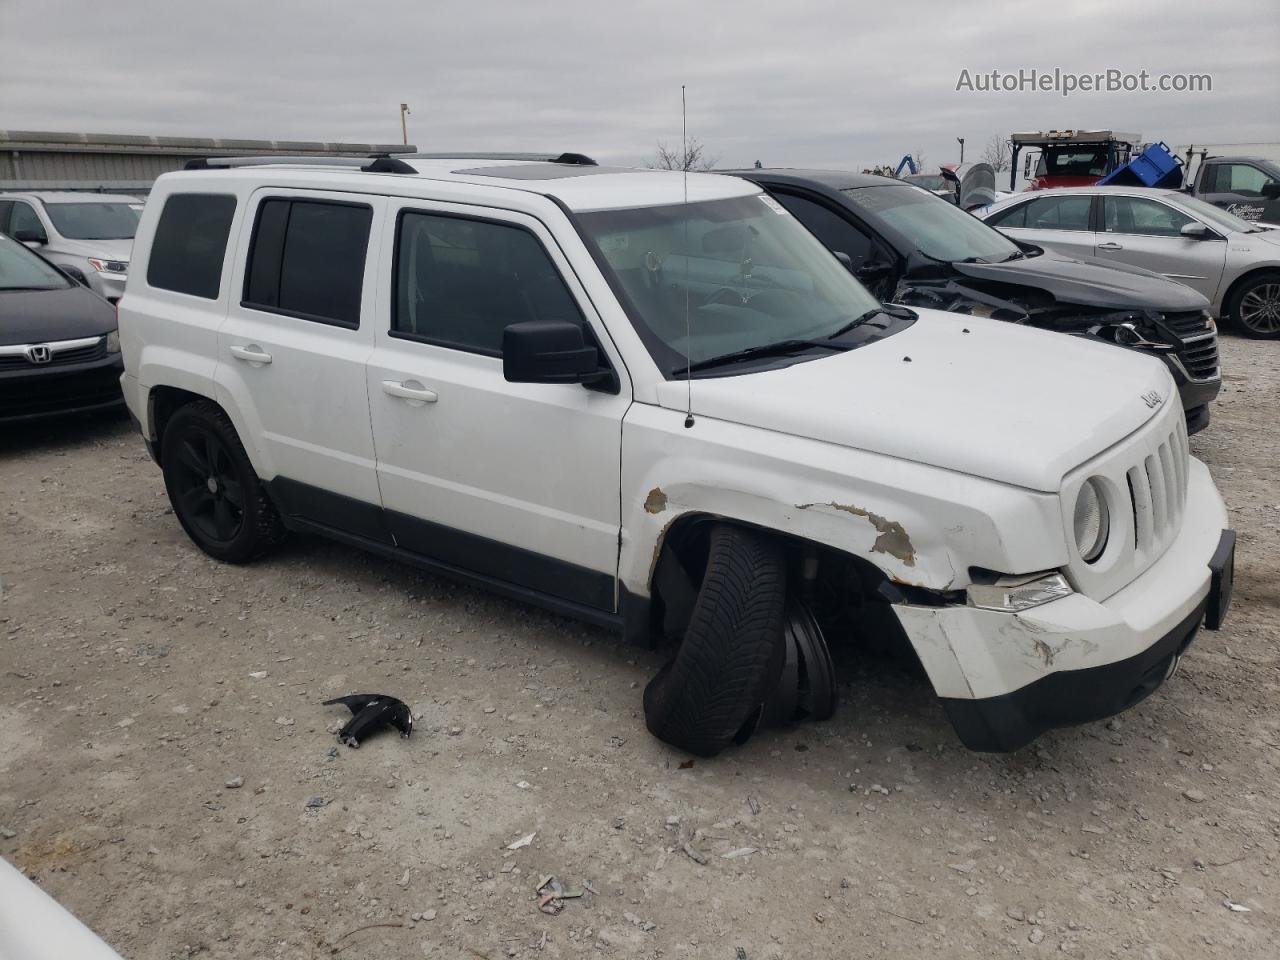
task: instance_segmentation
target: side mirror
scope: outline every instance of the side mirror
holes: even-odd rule
[[[42,230],[20,229],[13,234],[13,238],[19,242],[26,243],[46,244],[48,240],[47,236]]]
[[[1026,178],[1030,177],[1032,162],[1034,155],[1033,153],[1027,153],[1024,159],[1023,172],[1023,177]]]
[[[86,276],[80,269],[74,266],[66,265],[57,265],[59,270],[70,279],[77,284],[87,287],[89,286]]]
[[[1197,222],[1192,222],[1183,226],[1179,231],[1181,236],[1187,239],[1198,240],[1208,239],[1210,235],[1209,229],[1204,224]]]
[[[557,321],[526,321],[506,326],[503,336],[503,373],[506,381],[529,383],[590,383],[609,376],[609,371],[600,369],[597,348],[585,343],[583,329],[579,324]]]
[[[844,267],[852,273],[856,273],[852,259],[845,251],[832,251],[833,255],[839,260]]]
[[[1262,197],[1273,200],[1280,197],[1280,182],[1274,181],[1269,181],[1263,185],[1260,192]]]

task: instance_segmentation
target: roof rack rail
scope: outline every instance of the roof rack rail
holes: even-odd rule
[[[401,159],[385,154],[368,157],[306,156],[261,156],[193,158],[184,165],[184,170],[204,170],[277,165],[356,168],[364,172],[410,174],[417,174],[417,170]]]
[[[405,155],[410,159],[436,159],[529,161],[587,166],[598,166],[597,161],[583,153],[565,152],[555,155],[549,153],[523,152],[495,152],[453,151],[445,152],[413,153]]]

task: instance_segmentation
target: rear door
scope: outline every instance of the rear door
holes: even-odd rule
[[[594,611],[614,612],[620,521],[621,422],[632,395],[625,371],[590,302],[551,233],[539,220],[522,213],[408,200],[388,211],[375,351],[367,370],[380,485],[387,521],[398,545],[471,573],[527,588]],[[502,333],[508,324],[531,320],[579,322],[618,375],[618,383],[593,390],[578,384],[509,383],[503,378]]]
[[[1181,236],[1183,226],[1197,222],[1190,216],[1154,198],[1107,194],[1102,196],[1101,230],[1097,237],[1096,251],[1099,259],[1116,261],[1154,271],[1187,285],[1213,300],[1224,268],[1227,243],[1212,230],[1204,239]]]
[[[1084,191],[1040,196],[998,212],[986,221],[991,225],[1017,240],[1024,240],[1069,256],[1080,257],[1093,257],[1095,241],[1091,215],[1094,197]]]
[[[220,401],[236,406],[274,475],[272,491],[286,513],[303,516],[333,528],[384,541],[389,540],[382,523],[364,367],[373,350],[375,278],[385,199],[366,195],[264,188],[251,195],[237,255],[227,318],[218,334],[219,360],[217,375]]]

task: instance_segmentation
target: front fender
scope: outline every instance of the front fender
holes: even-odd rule
[[[696,514],[720,517],[825,545],[870,562],[894,581],[934,590],[951,590],[967,585],[971,566],[1013,573],[1055,568],[1067,562],[1057,498],[920,464],[721,421],[698,417],[692,429],[683,428],[683,413],[635,403],[624,421],[620,576],[627,591],[646,597],[664,538],[678,519]]]

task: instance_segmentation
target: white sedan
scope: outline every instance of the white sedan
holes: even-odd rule
[[[1221,209],[1177,191],[1110,186],[1061,188],[1010,195],[975,214],[1010,237],[1072,256],[1124,263],[1152,270],[1192,287],[1210,299],[1214,316],[1229,322],[1239,333],[1258,338],[1280,338],[1280,230],[1247,222]]]

